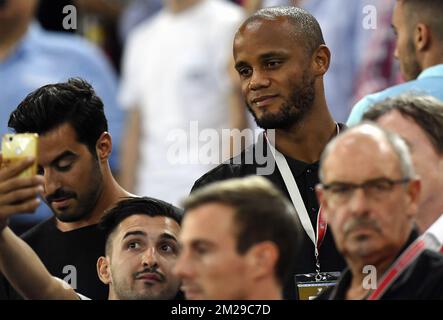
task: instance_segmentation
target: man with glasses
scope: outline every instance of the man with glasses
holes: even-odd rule
[[[416,177],[407,145],[399,136],[387,132],[375,125],[363,124],[349,130],[332,141],[326,148],[321,160],[320,175],[321,183],[317,188],[317,195],[326,216],[338,249],[344,256],[348,266],[335,287],[327,290],[321,295],[319,299],[368,299],[377,287],[380,279],[389,269],[397,258],[418,236],[415,221],[420,195],[420,181]],[[443,299],[443,255],[427,250],[420,251],[408,266],[390,286],[381,298],[386,299]]]

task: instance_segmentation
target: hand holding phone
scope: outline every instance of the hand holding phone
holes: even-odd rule
[[[38,135],[30,133],[25,133],[23,134],[5,134],[2,139],[2,167],[6,167],[18,161],[26,159],[31,157],[35,159],[37,155],[37,151]],[[22,177],[31,177],[36,175],[37,170],[37,166],[35,160],[33,164],[19,175]]]
[[[37,136],[32,134],[18,135],[12,135],[6,134],[2,140],[2,153],[0,156],[0,231],[7,225],[7,221],[10,216],[19,213],[33,213],[41,201],[37,197],[43,190],[44,180],[42,176],[36,175]]]

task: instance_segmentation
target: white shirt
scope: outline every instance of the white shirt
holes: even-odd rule
[[[227,70],[232,54],[233,37],[243,18],[242,10],[238,6],[223,0],[205,0],[178,14],[164,10],[147,22],[136,29],[128,42],[123,61],[123,76],[120,94],[120,102],[128,109],[138,105],[141,113],[142,131],[140,147],[140,159],[137,171],[137,183],[135,192],[140,195],[156,197],[175,204],[189,193],[194,181],[220,161],[219,159],[210,165],[198,164],[198,153],[205,142],[196,143],[199,133],[205,128],[229,128],[228,117],[228,96],[230,83]],[[198,121],[199,132],[193,135],[190,129],[191,121]],[[184,152],[173,152],[179,150]]]

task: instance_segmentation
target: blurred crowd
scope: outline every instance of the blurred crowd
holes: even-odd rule
[[[37,156],[11,165],[0,156],[0,299],[323,299],[443,299],[442,212],[443,170],[443,23],[439,18],[443,5],[435,0],[61,0],[0,0],[0,134],[33,132],[39,135]],[[38,175],[24,178],[17,175],[36,162]],[[367,284],[366,266],[374,266],[376,287]],[[71,266],[79,276],[65,280]]]
[[[212,165],[171,166],[163,156],[172,144],[166,140],[173,129],[190,130],[190,121],[198,121],[200,131],[206,128],[256,128],[243,107],[244,102],[237,90],[238,80],[231,65],[232,37],[243,16],[263,6],[282,5],[297,5],[305,8],[317,18],[323,28],[326,43],[333,52],[329,71],[325,77],[325,89],[330,111],[337,121],[343,122],[347,119],[353,104],[366,94],[377,91],[400,81],[393,55],[395,38],[390,26],[390,18],[395,1],[363,0],[353,1],[333,0],[327,1],[317,0],[264,2],[252,0],[235,3],[224,0],[197,6],[200,1],[118,0],[65,1],[33,0],[5,0],[0,13],[2,45],[0,53],[0,79],[2,83],[0,133],[6,133],[9,113],[28,93],[44,84],[56,82],[79,76],[91,83],[104,101],[114,143],[111,167],[127,189],[138,194],[148,194],[174,203],[187,194],[190,185]],[[24,228],[51,214],[47,208],[41,208],[36,216],[24,218],[24,225],[16,228]],[[373,14],[371,25],[364,27],[362,22],[367,14]],[[229,150],[221,150],[221,159],[229,159]],[[173,185],[162,185],[163,180],[174,181]],[[372,12],[363,9],[369,5],[377,10]]]

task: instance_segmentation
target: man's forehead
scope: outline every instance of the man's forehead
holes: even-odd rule
[[[128,233],[135,231],[140,231],[148,235],[155,235],[157,236],[165,233],[177,237],[180,230],[180,226],[174,219],[164,216],[156,216],[152,217],[148,215],[144,214],[135,214],[126,218],[119,223],[117,230],[120,238],[122,238]]]
[[[252,42],[265,36],[284,37],[288,36],[288,33],[293,33],[294,28],[288,18],[284,17],[268,18],[263,18],[259,17],[254,19],[250,21],[247,21],[241,26],[236,34],[234,43],[239,41],[248,42]]]
[[[216,240],[217,238],[224,237],[232,233],[232,222],[234,211],[232,207],[226,205],[214,203],[203,205],[194,209],[189,210],[186,214],[183,223],[183,227],[180,236],[182,240],[187,241],[194,239],[205,239],[209,240],[211,239]]]
[[[399,169],[399,162],[394,152],[386,140],[380,137],[356,133],[345,136],[336,142],[324,161],[323,170],[324,175],[327,181],[334,180],[353,181],[354,179],[359,180],[365,180],[383,176],[391,177]]]
[[[72,151],[71,148],[85,146],[83,147],[88,148],[86,146],[78,141],[77,135],[75,130],[69,123],[65,123],[44,133],[39,135],[38,144],[39,153],[39,157],[46,159],[54,158],[58,156],[66,151]]]
[[[256,32],[261,31],[262,28],[266,29],[269,28],[278,28],[289,23],[291,23],[288,17],[284,16],[269,17],[263,16],[258,16],[247,20],[243,23],[239,29],[240,32]]]
[[[298,48],[303,48],[299,43],[294,27],[288,21],[270,20],[260,19],[255,21],[253,21],[243,26],[236,35],[233,48],[235,61],[249,60],[254,57],[258,57],[271,52],[276,52],[280,51],[293,54],[298,53]],[[278,17],[281,18],[288,19],[283,17]]]

